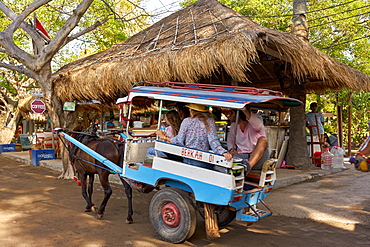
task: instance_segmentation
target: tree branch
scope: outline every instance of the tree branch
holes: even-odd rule
[[[43,44],[43,40],[42,39],[35,28],[30,25],[26,22],[22,21],[24,22],[21,22],[20,26],[23,30],[29,34],[32,39],[33,40],[37,43],[41,44],[41,45]],[[15,20],[17,17],[17,15],[11,10],[1,2],[0,3],[0,9],[10,20],[15,21]]]
[[[83,0],[73,11],[73,15],[67,19],[66,23],[63,26],[58,32],[54,38],[45,48],[40,55],[38,59],[42,65],[43,62],[44,63],[51,61],[52,57],[65,45],[67,37],[71,32],[77,25],[84,14],[90,6],[92,4],[93,0]]]
[[[0,67],[1,67],[15,71],[16,71],[25,75],[31,78],[36,79],[35,75],[32,71],[28,70],[22,66],[18,65],[17,67],[17,65],[13,65],[4,63],[0,63]]]
[[[83,35],[93,30],[102,25],[110,19],[105,19],[101,21],[99,21],[95,23],[89,27],[73,35],[68,37],[63,45],[64,46],[73,40],[74,40]]]

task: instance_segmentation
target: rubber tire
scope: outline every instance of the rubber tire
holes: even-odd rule
[[[172,188],[166,188],[157,192],[153,197],[150,203],[149,213],[149,217],[153,228],[158,235],[161,240],[172,243],[181,243],[190,238],[194,234],[196,227],[196,212],[193,201],[186,192],[180,189],[170,187]],[[169,203],[174,203],[178,209],[181,219],[178,226],[172,228],[167,225],[162,218],[162,207]]]
[[[225,206],[215,206],[216,210],[216,214],[218,219],[218,225],[219,227],[223,227],[227,225],[233,221],[236,217],[236,211],[233,211],[229,209]],[[203,219],[205,218],[204,215],[204,210],[203,206],[200,207],[202,208],[199,212]],[[202,202],[201,204],[203,204]],[[198,205],[200,205],[199,203]]]
[[[233,211],[229,209],[226,207],[222,207],[221,210],[222,210],[221,213],[218,213],[217,211],[216,215],[218,216],[218,225],[219,227],[223,227],[227,225],[233,221],[236,217],[236,211]]]

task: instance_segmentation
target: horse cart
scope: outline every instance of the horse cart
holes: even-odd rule
[[[225,226],[235,219],[239,221],[255,222],[272,214],[269,208],[263,200],[270,194],[274,186],[276,176],[275,171],[276,159],[268,160],[261,171],[251,171],[259,176],[259,180],[250,179],[244,173],[244,167],[239,159],[227,162],[224,156],[208,151],[197,150],[154,139],[149,136],[132,132],[130,127],[130,116],[135,102],[153,102],[158,108],[160,117],[165,106],[174,102],[193,103],[209,106],[239,110],[247,106],[251,108],[284,111],[291,107],[299,106],[303,103],[293,98],[282,97],[280,92],[262,89],[228,86],[199,84],[142,82],[133,86],[126,97],[118,99],[117,103],[121,105],[121,115],[126,115],[127,127],[120,134],[124,145],[123,158],[119,163],[110,161],[104,154],[96,152],[74,138],[65,131],[59,130],[59,134],[88,154],[112,173],[118,173],[120,178],[128,182],[131,186],[143,192],[149,192],[151,187],[156,189],[150,203],[149,214],[152,227],[162,240],[173,243],[180,243],[190,238],[196,230],[196,211],[200,213],[205,220],[207,237],[219,237],[219,227]],[[182,162],[182,157],[210,163],[219,169],[213,170],[189,165]],[[166,152],[167,157],[156,155],[150,159],[144,155],[148,147],[154,147],[156,151]],[[159,118],[158,129],[161,122]]]

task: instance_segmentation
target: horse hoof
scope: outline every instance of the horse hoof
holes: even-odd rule
[[[128,224],[132,224],[133,222],[133,220],[127,220],[127,218],[125,223]]]
[[[103,216],[103,214],[97,214],[96,218],[99,219],[101,219]]]
[[[98,212],[98,208],[95,206],[93,206],[92,209],[93,212],[96,213]]]

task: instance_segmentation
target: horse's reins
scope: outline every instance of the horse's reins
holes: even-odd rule
[[[81,157],[76,156],[75,153],[72,153],[69,148],[66,142],[65,143],[59,134],[58,137],[62,142],[65,147],[68,151],[71,156],[72,157],[77,160],[81,160],[85,162],[100,168],[108,171],[113,174],[117,174],[117,172],[111,170],[105,167],[103,167],[94,163],[81,158]],[[86,132],[71,131],[68,133],[77,134],[78,134],[86,136],[96,137],[114,134],[119,133],[123,132],[122,131],[118,131],[112,132],[106,134],[104,133],[99,135],[95,134],[86,133]],[[115,145],[118,151],[119,151],[119,148],[116,142],[112,140],[111,140]],[[82,165],[81,167],[87,172],[85,168]],[[77,148],[76,151],[77,153],[77,150],[80,148]],[[72,163],[73,165],[75,164],[73,163]]]

